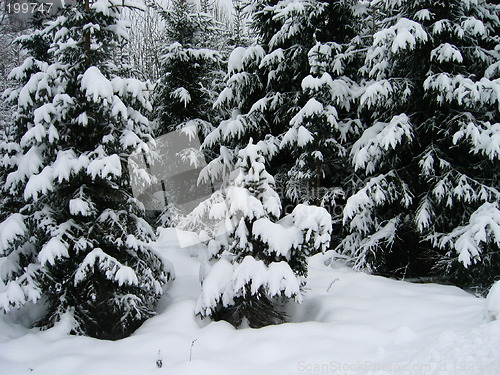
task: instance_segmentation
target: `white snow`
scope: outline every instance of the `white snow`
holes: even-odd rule
[[[427,9],[424,9],[417,11],[414,16],[415,19],[419,21],[421,21],[430,20],[432,15],[434,15]]]
[[[295,275],[287,262],[282,261],[280,262],[274,262],[270,264],[268,268],[267,279],[268,294],[271,296],[283,293],[287,297],[294,297],[295,302],[302,302],[302,296],[300,290],[301,279]]]
[[[431,223],[431,219],[434,215],[434,211],[432,205],[431,200],[427,198],[424,198],[419,206],[417,210],[416,220],[418,230],[422,233],[428,228]]]
[[[233,295],[231,289],[231,284],[233,272],[233,266],[227,259],[221,259],[212,266],[211,270],[212,272],[208,272],[203,281],[203,292],[198,299],[196,306],[196,311],[209,313],[220,298],[223,305],[229,305],[233,300]]]
[[[500,157],[500,123],[491,124],[490,122],[483,122],[480,127],[472,121],[461,124],[461,128],[453,136],[453,143],[457,144],[460,140],[464,138],[472,144],[474,153],[482,153],[487,156],[492,160],[499,159]]]
[[[86,201],[80,198],[74,198],[76,199],[71,199],[69,202],[69,210],[71,215],[76,215],[89,216],[91,212],[89,203]]]
[[[107,178],[109,175],[120,176],[122,172],[120,158],[117,154],[113,154],[108,156],[100,157],[91,161],[87,167],[87,171],[94,179],[98,176],[102,178]]]
[[[256,294],[262,286],[264,286],[267,282],[268,269],[262,260],[257,260],[251,256],[246,256],[241,263],[234,264],[234,269],[232,277],[232,285],[235,295],[246,295],[246,290],[245,286],[249,283],[251,294]]]
[[[392,95],[393,88],[389,80],[382,79],[384,80],[375,81],[368,84],[360,98],[360,106],[365,106],[369,109],[375,106],[379,100],[389,100],[390,93]]]
[[[122,264],[115,258],[107,254],[101,248],[95,248],[84,258],[74,275],[73,279],[75,287],[76,286],[87,277],[89,273],[94,273],[93,268],[95,264],[105,275],[108,280],[116,280],[120,286],[124,284],[134,285],[138,285],[138,278],[132,268]]]
[[[193,315],[199,293],[198,269],[200,263],[189,250],[180,248],[173,229],[165,229],[155,249],[173,262],[176,270],[176,280],[160,303],[159,314],[146,322],[128,340],[108,341],[67,335],[68,325],[63,321],[47,331],[24,328],[20,323],[29,317],[27,307],[15,314],[0,316],[0,373],[7,375],[37,374],[42,375],[86,375],[91,374],[128,375],[165,373],[179,375],[208,374],[229,375],[275,374],[280,375],[319,374],[356,375],[497,375],[500,367],[500,321],[486,321],[483,317],[485,301],[455,287],[432,284],[413,284],[355,272],[338,264],[332,268],[324,265],[330,254],[313,256],[309,263],[308,289],[301,304],[292,303],[287,309],[292,323],[258,329],[235,329],[227,323],[201,320]],[[232,273],[231,263],[219,261],[215,266],[224,266],[228,273],[217,281],[224,285]],[[160,349],[164,367],[157,369],[156,362]]]
[[[90,6],[97,12],[101,13],[106,16],[110,15],[112,11],[119,7],[129,7],[133,9],[136,9],[144,11],[147,10],[143,2],[134,0],[97,0],[92,2]]]
[[[303,126],[299,126],[299,127],[297,131],[297,144],[299,147],[303,147],[314,140],[314,138],[312,134],[308,129]]]
[[[68,245],[61,240],[61,239],[57,237],[53,237],[44,245],[38,255],[38,260],[43,266],[47,263],[54,265],[57,258],[65,257],[69,257],[68,249]]]
[[[32,127],[23,135],[21,139],[20,144],[22,147],[26,147],[33,140],[40,143],[46,135],[46,131],[45,126],[39,123],[36,122],[41,120],[36,118],[37,114],[35,110],[35,119],[36,125]],[[46,122],[50,122],[50,118]],[[43,108],[44,107],[40,107],[39,109]]]
[[[85,127],[88,125],[88,116],[86,112],[83,112],[78,116],[76,120],[78,124],[80,124]]]
[[[182,248],[185,248],[189,246],[195,245],[202,242],[202,240],[198,234],[193,232],[185,231],[175,228],[176,233],[179,243]]]
[[[40,124],[44,122],[48,124],[52,123],[51,122],[52,116],[56,114],[57,112],[56,108],[55,108],[54,104],[50,103],[47,103],[43,105],[34,110],[34,121],[35,127]],[[37,141],[40,142],[41,140],[37,138]],[[28,136],[27,132],[24,137]]]
[[[375,203],[382,203],[386,198],[379,196],[383,193],[384,189],[381,189],[381,185],[385,187],[386,181],[386,176],[382,174],[375,177],[370,178],[370,180],[366,183],[364,187],[354,194],[349,197],[343,210],[343,220],[344,224],[350,219],[351,219],[357,214],[363,211],[364,208],[373,204],[372,201],[368,195],[370,193],[373,195]],[[366,223],[362,225],[364,228],[367,224]],[[379,195],[379,190],[381,192]]]
[[[485,202],[475,211],[471,215],[469,221],[466,225],[455,228],[448,234],[434,236],[434,243],[442,248],[449,246],[458,254],[458,260],[463,263],[466,267],[480,259],[483,245],[490,242],[500,246],[500,211],[496,203]]]
[[[329,244],[331,237],[330,237],[332,230],[332,218],[329,212],[325,208],[316,206],[311,206],[304,204],[298,204],[291,213],[279,221],[285,225],[286,225],[286,221],[291,220],[294,226],[304,232],[305,230],[305,241],[309,241],[313,238],[314,247],[317,250],[325,251]]]
[[[112,107],[111,112],[114,117],[119,118],[120,115],[123,119],[128,119],[128,113],[127,108],[120,98],[118,96],[114,95],[113,94],[112,103]]]
[[[418,23],[403,17],[398,20],[396,24],[390,27],[377,32],[374,34],[373,41],[373,46],[382,45],[387,41],[391,41],[391,49],[392,53],[396,53],[401,49],[411,49],[415,48],[417,42],[427,42],[428,36],[423,27]]]
[[[409,117],[404,113],[393,117],[389,123],[381,122],[377,122],[372,126],[365,130],[362,135],[354,144],[351,151],[352,162],[356,170],[361,169],[366,169],[367,173],[373,172],[376,168],[378,163],[384,156],[384,150],[394,149],[405,140],[411,141],[413,136],[412,127]]]
[[[11,186],[23,181],[28,177],[38,172],[43,164],[42,153],[39,147],[33,146],[26,153],[19,156],[18,163],[18,169],[7,176],[6,183],[6,187],[11,187]]]
[[[274,262],[267,266],[262,260],[258,260],[251,256],[247,256],[239,263],[231,264],[229,261],[223,258],[217,261],[204,277],[202,290],[197,302],[195,311],[204,314],[208,313],[215,308],[219,302],[226,306],[232,303],[235,297],[244,296],[249,292],[253,295],[261,291],[265,293],[271,298],[277,296],[284,295],[288,297],[292,297],[297,301],[301,301],[300,283],[302,278],[295,276],[287,262]]]
[[[218,97],[215,101],[213,105],[214,108],[218,108],[222,106],[225,102],[226,103],[230,102],[233,98],[234,97],[232,88],[230,87],[225,87],[221,92]]]
[[[28,182],[24,190],[24,199],[27,200],[31,198],[36,201],[40,192],[43,195],[54,189],[53,180],[53,168],[50,166],[46,166],[39,174],[33,175],[29,178]]]
[[[485,305],[485,318],[492,320],[500,320],[500,281],[496,281],[490,289],[490,290],[486,298]]]
[[[463,62],[463,58],[461,53],[459,49],[455,46],[449,43],[443,43],[431,51],[431,55],[430,56],[431,60],[436,60],[440,63],[445,62],[455,62],[459,63]]]
[[[0,223],[0,254],[2,254],[17,237],[23,235],[26,230],[26,226],[24,222],[24,216],[19,213],[13,213]]]
[[[41,72],[36,73],[31,75],[26,85],[20,89],[18,99],[18,106],[27,108],[33,104],[32,95],[37,92],[40,82],[47,78],[45,73]]]
[[[235,138],[240,138],[245,132],[245,127],[243,117],[240,115],[235,116],[237,117],[222,121],[220,125],[220,131],[224,140]]]
[[[245,48],[242,59],[243,64],[246,66],[250,65],[252,63],[257,63],[259,66],[259,62],[265,57],[266,53],[263,47],[259,45],[253,45],[246,48]]]
[[[473,108],[478,105],[497,105],[500,94],[500,83],[498,79],[490,79],[483,77],[477,82],[472,79],[459,74],[455,75],[451,75],[447,73],[437,73],[428,77],[424,82],[424,89],[433,93],[436,97],[437,101],[441,103],[455,101],[462,106]]]
[[[297,138],[297,128],[295,127],[290,127],[283,137],[280,144],[280,148],[286,147],[288,145],[292,145],[296,142]]]
[[[170,93],[171,97],[178,100],[183,103],[185,108],[191,101],[191,96],[188,90],[183,87],[179,87]]]
[[[305,118],[309,118],[319,114],[323,111],[323,105],[314,98],[311,98],[298,113],[294,116],[290,122],[291,126],[297,126],[302,124]]]
[[[294,226],[286,227],[278,223],[274,223],[266,218],[262,218],[255,221],[253,225],[253,233],[270,247],[268,248],[277,254],[289,258],[291,249],[294,248],[298,248],[303,241],[303,235],[299,228]]]
[[[113,87],[111,83],[100,71],[96,66],[92,66],[87,69],[83,75],[81,82],[81,86],[85,93],[87,97],[97,103],[101,103],[102,102],[110,104],[113,102]]]
[[[463,29],[469,32],[473,35],[477,37],[484,37],[487,35],[487,31],[485,26],[483,22],[480,20],[476,18],[472,17],[468,17],[462,21],[462,25],[461,25]]]
[[[142,143],[142,140],[138,137],[136,133],[130,130],[125,130],[121,136],[120,138],[120,142],[123,148],[126,148],[131,146],[135,148],[140,144]]]
[[[77,157],[73,150],[58,151],[56,159],[52,166],[53,178],[60,183],[65,181],[69,181],[71,174],[76,174],[80,172],[80,170],[87,167],[89,163],[88,157],[84,154]]]
[[[116,272],[115,276],[115,280],[119,282],[118,283],[120,286],[124,284],[134,285],[138,285],[139,282],[137,276],[132,268],[127,266],[123,266]]]
[[[281,63],[284,59],[285,58],[283,49],[281,48],[280,48],[275,49],[275,50],[263,57],[260,63],[259,68],[262,68],[279,63]]]
[[[24,304],[26,299],[23,291],[20,285],[15,281],[10,281],[6,286],[5,290],[0,293],[0,306],[7,312],[11,311],[11,306],[18,307]]]
[[[245,53],[245,48],[243,47],[236,47],[231,53],[228,60],[228,73],[230,74],[242,71],[243,69],[243,57]]]

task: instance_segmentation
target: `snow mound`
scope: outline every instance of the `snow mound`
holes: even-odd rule
[[[487,296],[485,303],[485,314],[487,319],[492,320],[500,320],[500,281],[498,281],[493,284]]]
[[[13,322],[9,315],[0,315],[0,375],[17,375],[31,373],[39,375],[86,375],[91,374],[124,375],[151,374],[163,372],[179,375],[205,374],[234,375],[274,374],[279,375],[305,374],[390,375],[497,375],[500,367],[500,320],[485,323],[482,315],[485,304],[498,307],[499,283],[495,284],[487,300],[475,297],[455,287],[432,284],[413,284],[355,272],[339,264],[325,267],[325,261],[332,257],[328,253],[310,258],[306,292],[302,305],[292,303],[287,308],[292,323],[256,329],[235,329],[226,322],[212,322],[195,317],[194,312],[200,289],[198,277],[199,260],[193,256],[193,248],[180,248],[174,228],[160,231],[155,248],[160,255],[171,260],[176,270],[176,279],[161,301],[158,315],[148,320],[129,338],[112,342],[67,335],[66,322],[46,331],[25,328]],[[217,282],[225,285],[235,269],[229,262],[218,262],[219,266],[225,268],[227,278],[219,278]],[[125,282],[132,281],[134,276],[125,270],[112,276]],[[157,369],[158,351],[162,352],[163,368]],[[20,293],[15,286],[10,286],[9,293]],[[18,313],[29,315],[26,306]],[[0,293],[8,288],[0,282]]]

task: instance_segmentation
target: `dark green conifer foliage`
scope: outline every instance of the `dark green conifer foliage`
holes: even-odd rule
[[[215,193],[206,205],[210,216],[219,222],[219,232],[224,229],[227,231],[210,242],[209,248],[218,249],[217,253],[210,255],[219,257],[204,279],[202,285],[202,292],[196,308],[198,314],[203,317],[209,317],[214,320],[225,320],[237,327],[245,320],[250,327],[257,328],[272,324],[285,322],[287,317],[283,309],[284,304],[291,300],[301,302],[307,271],[308,257],[315,252],[325,250],[330,240],[331,226],[331,217],[324,208],[302,205],[297,206],[292,213],[277,221],[281,215],[281,206],[279,197],[274,188],[274,179],[266,170],[261,150],[262,141],[254,145],[251,141],[244,149],[240,150],[234,172],[226,189]]]
[[[495,140],[498,129],[498,97],[494,92],[498,86],[499,63],[498,8],[489,2],[459,1],[423,1],[373,2],[374,13],[386,15],[377,22],[372,46],[368,50],[362,73],[367,77],[364,92],[360,98],[360,111],[364,132],[354,144],[351,153],[353,166],[365,179],[349,199],[344,214],[344,220],[350,232],[339,247],[352,256],[356,265],[391,274],[414,275],[428,273],[430,266],[453,273],[467,273],[479,269],[491,276],[496,272],[493,265],[498,256],[499,197],[498,172],[499,150]]]
[[[348,118],[353,118],[356,82],[345,75],[350,72],[349,61],[339,62],[340,55],[346,55],[350,41],[356,33],[352,1],[248,1],[245,8],[250,20],[251,30],[256,36],[256,43],[246,48],[238,47],[232,53],[229,59],[226,86],[215,103],[216,107],[228,112],[228,117],[206,138],[205,147],[223,147],[219,157],[207,169],[206,177],[212,176],[224,169],[221,165],[230,166],[237,151],[247,143],[250,138],[264,140],[268,146],[263,151],[270,162],[270,172],[275,175],[285,207],[291,207],[300,202],[333,206],[342,196],[342,184],[346,174],[338,169],[345,164],[347,141],[357,129],[357,124]]]
[[[151,138],[148,116],[152,109],[148,99],[149,88],[144,82],[119,76],[118,69],[111,61],[112,51],[126,32],[119,20],[120,5],[104,0],[84,2],[63,9],[57,18],[44,24],[32,34],[20,39],[30,55],[11,75],[25,85],[11,92],[9,99],[17,109],[13,119],[11,141],[17,148],[11,152],[11,168],[2,187],[2,193],[14,196],[20,202],[19,211],[12,211],[0,225],[2,244],[0,254],[4,259],[0,273],[8,288],[0,296],[0,308],[7,311],[30,302],[45,303],[46,313],[37,324],[47,329],[63,318],[70,322],[71,332],[100,338],[115,339],[131,334],[145,319],[155,315],[155,305],[162,293],[162,286],[173,277],[163,259],[146,244],[155,237],[152,229],[144,220],[141,205],[132,195],[127,160],[135,150],[143,148]],[[46,55],[35,48],[42,39],[49,47]]]
[[[221,56],[217,51],[217,38],[220,28],[215,20],[207,13],[194,12],[194,5],[186,0],[174,0],[168,9],[161,9],[160,13],[166,21],[166,27],[167,45],[161,58],[163,75],[157,83],[154,98],[155,116],[157,123],[157,136],[185,127],[188,122],[193,125],[197,125],[201,136],[205,135],[211,130],[214,113],[212,107],[214,83],[220,80],[219,73],[219,65],[221,61]]]

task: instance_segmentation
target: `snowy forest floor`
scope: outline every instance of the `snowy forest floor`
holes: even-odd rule
[[[306,297],[303,303],[289,307],[291,323],[259,329],[234,329],[229,323],[202,321],[192,314],[200,290],[198,278],[199,261],[195,256],[196,248],[180,249],[174,230],[163,230],[156,246],[157,250],[175,265],[176,279],[167,295],[162,299],[157,316],[147,321],[129,338],[113,342],[67,335],[67,324],[61,322],[54,328],[42,332],[22,326],[34,312],[33,307],[0,318],[0,375],[34,374],[39,375],[62,375],[215,374],[220,375],[343,374],[386,374],[489,375],[500,374],[500,321],[488,322],[483,319],[484,299],[477,298],[455,287],[432,284],[413,284],[355,272],[340,265],[332,268],[324,265],[327,254],[311,257]],[[159,350],[163,366],[156,367]]]

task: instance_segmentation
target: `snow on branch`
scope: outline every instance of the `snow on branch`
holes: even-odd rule
[[[473,121],[465,122],[462,121],[460,130],[453,135],[453,143],[456,144],[461,140],[468,140],[473,147],[472,151],[475,153],[481,153],[491,159],[491,160],[500,159],[500,123],[495,123],[491,124],[489,121],[481,123],[477,123]]]
[[[259,68],[263,68],[267,67],[281,63],[285,58],[284,51],[282,48],[278,48],[275,50],[263,57],[260,63]]]
[[[74,281],[75,286],[76,286],[88,277],[92,273],[95,266],[102,272],[108,280],[116,281],[120,287],[124,284],[133,285],[137,286],[139,282],[136,274],[132,268],[122,264],[115,258],[107,254],[101,248],[95,248],[86,256],[75,272]]]
[[[467,17],[462,21],[461,25],[462,29],[463,29],[468,32],[474,36],[478,38],[485,37],[487,34],[487,30],[483,22],[480,20],[474,17]]]
[[[144,11],[148,10],[145,2],[133,0],[96,0],[91,3],[91,9],[93,9],[97,12],[101,13],[106,16],[110,16],[112,8],[117,8],[124,7]]]
[[[278,223],[274,223],[267,218],[262,218],[255,221],[253,225],[253,232],[256,237],[261,239],[268,247],[268,251],[276,253],[276,255],[284,256],[288,259],[290,259],[291,251],[294,248],[298,248],[302,244],[304,239],[301,230],[295,226],[286,227]]]
[[[376,107],[378,103],[383,102],[388,102],[392,96],[394,92],[394,88],[390,80],[381,80],[372,82],[366,86],[363,93],[360,98],[360,107],[365,107],[370,110],[372,107]]]
[[[65,258],[69,257],[68,248],[68,244],[63,241],[60,237],[53,237],[44,245],[38,255],[38,260],[42,266],[48,263],[51,265],[55,265],[57,259],[65,257]]]
[[[417,229],[422,233],[430,227],[432,219],[435,215],[435,213],[432,200],[427,194],[421,201],[417,210],[416,214],[415,221],[417,225]]]
[[[170,97],[174,99],[176,99],[184,104],[184,107],[188,107],[187,106],[191,101],[191,96],[188,90],[183,87],[179,87],[170,93]]]
[[[301,125],[304,121],[304,118],[309,118],[322,113],[323,109],[323,105],[318,101],[314,98],[310,98],[304,106],[290,121],[290,125],[295,126]]]
[[[381,30],[374,34],[373,41],[374,46],[386,44],[390,44],[392,53],[396,53],[405,49],[414,49],[418,41],[419,42],[424,42],[428,40],[428,36],[423,27],[418,23],[403,17],[394,25],[386,29]]]
[[[0,223],[0,254],[5,254],[5,250],[19,237],[25,234],[27,228],[24,221],[24,216],[19,213],[13,213]]]
[[[232,264],[225,259],[221,259],[215,263],[211,270],[204,280],[203,283],[202,293],[198,299],[195,311],[204,315],[210,315],[220,303],[224,308],[234,303],[234,299],[238,297],[248,297],[247,293],[255,295],[262,291],[270,298],[282,295],[288,297],[294,297],[297,302],[301,302],[302,298],[300,289],[301,279],[295,275],[289,265],[285,262],[273,262],[268,266],[261,260],[257,260],[251,256],[246,256],[241,263]]]
[[[435,60],[440,63],[447,62],[455,62],[459,63],[463,62],[463,57],[459,49],[455,46],[449,43],[443,43],[431,51],[431,55],[430,56],[431,60]]]
[[[113,87],[111,83],[100,71],[96,66],[90,66],[83,75],[81,82],[81,86],[85,93],[87,97],[96,103],[103,103],[111,104],[113,101]]]
[[[374,206],[382,206],[387,203],[391,203],[395,201],[400,201],[405,207],[409,207],[413,200],[412,194],[409,190],[408,185],[399,180],[395,171],[392,171],[386,174],[381,174],[375,177],[370,178],[363,188],[348,198],[343,213],[343,220],[344,224],[350,221],[350,227],[364,233],[368,233],[376,223],[373,220],[370,213]]]
[[[41,290],[39,284],[35,282],[35,274],[40,270],[40,265],[30,264],[24,269],[24,273],[22,274],[14,280],[9,281],[6,286],[6,289],[0,292],[0,309],[7,313],[11,310],[11,307],[18,308],[20,307],[29,301],[36,303],[41,297]],[[3,266],[2,268],[2,274],[3,272]]]
[[[385,152],[390,149],[394,149],[405,140],[411,142],[413,138],[413,132],[411,123],[407,115],[404,113],[393,117],[389,123],[381,122],[377,122],[372,126],[365,130],[362,135],[354,144],[351,151],[352,160],[355,170],[364,169],[368,173],[374,172],[378,164],[385,156]]]
[[[312,248],[308,251],[316,251],[318,250],[325,251],[329,245],[332,231],[332,225],[331,216],[325,208],[316,206],[311,206],[304,204],[298,204],[291,213],[279,221],[284,225],[291,220],[294,226],[302,231],[304,239],[304,243],[308,243],[312,245]]]
[[[82,153],[78,158],[73,150],[62,150],[58,151],[56,159],[52,166],[53,168],[53,178],[60,183],[65,181],[69,181],[71,175],[75,175],[79,173],[82,169],[87,168],[89,161],[88,157]]]
[[[53,176],[53,169],[51,166],[47,166],[38,174],[32,175],[29,179],[24,190],[24,199],[28,200],[31,198],[36,201],[40,193],[43,195],[47,194],[50,191],[54,191]]]
[[[0,293],[0,308],[6,312],[10,312],[10,307],[13,306],[17,308],[25,304],[26,300],[25,294],[21,286],[15,281],[10,281],[7,285],[6,290]]]
[[[74,216],[80,215],[83,216],[88,216],[90,215],[92,211],[91,202],[81,198],[74,198],[76,199],[71,199],[69,202],[69,206],[70,214]]]
[[[94,179],[97,177],[106,178],[110,175],[121,176],[122,168],[120,158],[117,154],[107,155],[101,145],[92,153],[91,157],[95,157],[88,165],[86,169],[88,174]]]
[[[228,73],[231,74],[237,72],[241,72],[243,69],[243,57],[245,52],[245,48],[243,47],[236,47],[231,53],[228,60]]]
[[[457,201],[469,204],[476,202],[484,202],[492,200],[498,200],[500,197],[500,193],[496,188],[489,186],[478,180],[470,177],[455,168],[445,160],[436,155],[437,161],[439,162],[440,168],[446,171],[442,176],[435,180],[431,192],[434,199],[438,202],[444,202],[450,209]]]
[[[228,60],[228,74],[232,74],[236,73],[241,72],[247,67],[253,64],[259,66],[262,60],[266,55],[265,51],[262,46],[258,45],[247,47],[236,47],[231,53]]]
[[[433,242],[435,246],[442,248],[450,248],[458,254],[458,260],[466,267],[480,260],[483,251],[485,246],[493,246],[500,247],[500,211],[498,207],[498,203],[484,202],[470,217],[469,222],[465,225],[454,228],[450,233],[444,234],[437,234],[429,237]]]
[[[6,181],[5,188],[11,188],[20,183],[25,183],[26,179],[30,176],[38,172],[43,164],[42,153],[40,147],[32,146],[25,154],[19,155],[18,162],[18,166],[17,170],[8,174]]]
[[[429,76],[424,82],[424,89],[430,93],[435,93],[438,103],[455,102],[466,107],[477,110],[478,105],[482,106],[487,105],[495,106],[500,110],[500,79],[490,79],[483,77],[478,82],[459,74],[453,75],[446,73],[439,73]]]

